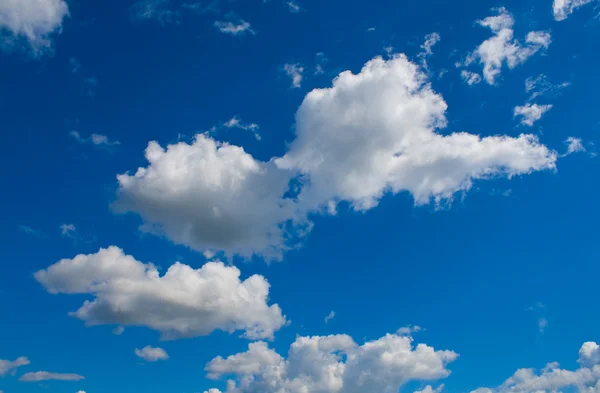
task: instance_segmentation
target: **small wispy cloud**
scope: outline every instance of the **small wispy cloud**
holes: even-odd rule
[[[81,134],[77,131],[72,131],[68,134],[81,144],[86,144],[90,143],[97,146],[113,146],[120,145],[120,141],[111,141],[107,136],[99,134],[92,134],[86,138],[81,136]]]
[[[325,74],[324,73],[324,67],[328,60],[323,52],[318,52],[316,55],[315,75]]]
[[[74,239],[78,238],[77,229],[74,224],[63,224],[58,228],[60,228],[62,237],[66,237]]]
[[[41,234],[39,230],[33,228],[26,225],[18,225],[17,227],[19,231],[31,236],[40,237]]]
[[[72,73],[78,77],[81,81],[84,86],[86,87],[88,96],[95,96],[95,89],[98,84],[98,80],[96,77],[86,76],[83,71],[83,67],[78,59],[74,57],[69,59],[69,65]]]
[[[477,84],[479,84],[482,80],[481,75],[477,73],[466,70],[462,70],[461,73],[461,77],[467,84],[471,86]]]
[[[563,142],[565,143],[567,147],[567,152],[562,155],[563,157],[571,154],[581,152],[585,152],[586,150],[581,139],[579,138],[574,137],[570,136]]]
[[[69,381],[80,381],[86,378],[82,376],[77,374],[67,374],[53,373],[45,371],[39,371],[37,372],[30,372],[23,375],[19,380],[23,382],[38,382],[50,380]]]
[[[170,0],[140,0],[133,4],[130,9],[131,15],[133,19],[143,21],[155,20],[162,25],[165,25],[169,23],[178,23],[180,15],[178,11],[173,9]]]
[[[285,4],[287,5],[290,12],[294,13],[298,13],[301,9],[299,5],[292,1],[287,1]]]
[[[243,20],[235,22],[231,21],[215,21],[214,25],[219,31],[223,33],[237,36],[238,35],[250,34],[255,35],[256,33],[252,28],[250,23]]]
[[[327,324],[335,317],[336,313],[333,311],[332,311],[324,318],[324,322]]]
[[[536,122],[541,119],[543,115],[551,109],[554,106],[550,104],[544,105],[532,104],[528,103],[522,106],[518,106],[514,108],[514,118],[520,118],[520,124],[531,127]]]
[[[261,136],[258,132],[259,128],[260,128],[258,124],[254,123],[244,123],[238,116],[233,116],[232,118],[223,124],[224,127],[230,129],[235,128],[245,130],[252,132],[257,140],[261,140]]]
[[[544,333],[545,330],[548,325],[548,322],[546,318],[540,318],[538,321],[538,325],[539,331],[540,333]]]
[[[415,333],[421,332],[423,330],[420,326],[416,325],[407,325],[409,326],[399,328],[397,331],[398,336],[399,335],[404,335],[409,336]]]
[[[525,90],[529,95],[528,101],[531,101],[539,97],[547,94],[556,95],[560,94],[561,90],[569,86],[570,86],[570,82],[565,82],[558,84],[554,84],[549,81],[547,75],[541,74],[535,78],[531,77],[527,78],[525,82]]]
[[[303,78],[304,67],[300,63],[292,64],[288,63],[283,66],[283,70],[291,79],[291,85],[293,88],[297,88],[301,87],[301,85]]]
[[[434,54],[433,53],[432,49],[441,39],[440,33],[434,32],[427,35],[424,42],[421,46],[422,51],[418,54],[418,58],[419,58],[422,66],[426,69],[428,69],[427,58]]]

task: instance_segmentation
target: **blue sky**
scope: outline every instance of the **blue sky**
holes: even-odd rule
[[[159,0],[86,2],[71,0],[0,0],[0,128],[3,137],[0,248],[0,392],[289,393],[435,393],[509,393],[574,391],[600,393],[600,319],[597,313],[599,189],[598,135],[600,4],[594,0],[449,1],[230,0],[198,1]]]

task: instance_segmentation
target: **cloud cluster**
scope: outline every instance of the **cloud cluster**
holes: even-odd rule
[[[553,11],[555,20],[560,21],[564,20],[578,8],[590,3],[595,0],[554,0],[553,5]]]
[[[29,46],[34,56],[38,56],[44,54],[52,49],[52,35],[61,31],[63,20],[69,15],[68,4],[63,0],[4,0],[0,2],[0,46],[6,49],[10,49],[24,42]]]
[[[51,294],[87,294],[95,296],[92,301],[85,301],[80,309],[69,314],[92,325],[145,326],[161,332],[163,340],[207,335],[216,330],[231,332],[242,331],[244,336],[251,339],[271,338],[274,332],[287,323],[278,305],[268,305],[269,284],[263,276],[255,275],[240,282],[240,271],[234,267],[230,267],[218,262],[211,262],[196,270],[180,263],[175,263],[161,276],[155,266],[137,261],[117,247],[113,246],[93,254],[79,255],[72,259],[64,259],[46,269],[35,273],[35,278]]]
[[[495,84],[497,78],[500,74],[503,66],[506,65],[511,69],[523,63],[529,58],[538,52],[542,49],[547,49],[551,42],[551,37],[548,32],[540,31],[532,31],[527,34],[524,44],[515,39],[513,27],[515,22],[513,17],[504,7],[497,9],[497,15],[491,16],[479,21],[478,24],[491,30],[494,35],[482,43],[471,53],[467,57],[464,63],[466,67],[478,61],[483,67],[483,76],[487,83],[491,84]]]
[[[581,368],[574,370],[561,369],[559,364],[555,362],[549,363],[538,373],[533,369],[527,368],[519,369],[499,387],[493,388],[478,388],[470,393],[527,393],[531,392],[542,393],[547,393],[576,390],[580,393],[600,393],[600,358],[597,344],[593,342],[588,342],[583,344],[579,352],[579,362]]]
[[[286,153],[267,162],[258,161],[239,147],[217,142],[201,133],[191,144],[180,143],[164,148],[152,141],[145,151],[149,166],[119,176],[117,208],[138,213],[145,221],[144,229],[201,251],[210,250],[245,256],[256,254],[275,259],[292,246],[297,224],[301,226],[302,234],[306,228],[306,217],[313,212],[335,213],[339,202],[347,202],[354,210],[363,211],[374,208],[385,193],[410,192],[417,205],[450,201],[456,193],[468,191],[476,180],[519,176],[537,171],[554,169],[558,153],[543,146],[533,134],[514,137],[502,135],[483,137],[465,132],[439,133],[446,125],[446,101],[432,89],[422,68],[411,62],[403,55],[396,55],[387,60],[377,57],[369,61],[357,75],[347,70],[338,75],[330,88],[315,89],[307,94],[296,114],[295,137]]]
[[[286,359],[271,349],[263,342],[251,343],[247,352],[239,353],[226,358],[216,357],[205,367],[209,378],[214,379],[229,377],[226,393],[275,393],[279,392],[298,393],[308,392],[331,393],[397,392],[406,382],[413,380],[427,381],[447,377],[450,373],[445,366],[459,357],[454,351],[440,351],[424,344],[414,345],[410,337],[389,334],[379,339],[358,346],[348,335],[300,337],[291,345]],[[206,393],[221,393],[216,389],[211,389]]]

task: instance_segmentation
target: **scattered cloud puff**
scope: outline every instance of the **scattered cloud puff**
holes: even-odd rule
[[[518,106],[514,108],[514,118],[520,117],[520,123],[529,127],[533,126],[535,122],[541,119],[543,115],[553,107],[553,105],[544,105],[532,104],[528,103],[522,106]]]
[[[441,40],[440,34],[436,32],[429,34],[425,37],[425,42],[421,46],[422,52],[418,56],[422,65],[426,70],[428,67],[427,58],[433,54],[432,48]]]
[[[74,224],[62,224],[60,227],[61,232],[61,236],[65,237],[74,238],[77,236],[77,230]]]
[[[141,228],[148,232],[166,236],[177,244],[183,244],[199,251],[223,251],[228,255],[236,254],[247,257],[254,254],[273,259],[279,259],[283,252],[298,245],[298,234],[304,235],[310,227],[307,217],[312,212],[336,213],[339,202],[348,202],[353,210],[362,211],[374,208],[386,193],[410,192],[416,205],[448,203],[456,193],[468,191],[476,180],[518,176],[538,171],[555,169],[558,154],[540,143],[535,135],[483,137],[465,132],[437,133],[447,125],[445,114],[447,105],[442,96],[433,91],[427,76],[417,64],[412,63],[403,55],[396,55],[387,60],[377,57],[369,61],[357,75],[347,70],[336,77],[331,87],[314,90],[307,94],[296,114],[295,137],[284,156],[273,158],[267,162],[258,161],[240,147],[220,143],[200,133],[191,144],[181,142],[164,148],[152,141],[145,150],[149,166],[117,177],[119,185],[116,210],[140,213],[145,223]]]
[[[566,146],[567,144],[567,151],[564,155],[564,156],[579,152],[584,152],[587,150],[586,149],[583,145],[582,140],[579,138],[574,137],[570,136],[565,141]]]
[[[136,356],[148,362],[156,362],[160,360],[168,360],[169,356],[164,349],[156,347],[147,346],[140,350],[136,348],[135,351]]]
[[[398,336],[399,335],[405,335],[409,336],[415,333],[421,332],[423,330],[420,326],[414,325],[410,325],[408,326],[399,328],[397,331]]]
[[[544,332],[548,325],[548,320],[545,318],[540,318],[538,321],[538,325],[539,331],[540,333],[544,333]]]
[[[300,64],[288,64],[283,65],[283,70],[291,79],[291,86],[294,88],[300,88],[303,78],[304,67]]]
[[[25,382],[38,382],[51,380],[68,381],[80,381],[86,378],[82,376],[77,374],[69,374],[53,373],[45,371],[39,371],[35,372],[30,372],[25,374],[19,378],[20,381]]]
[[[255,35],[256,33],[252,28],[249,22],[243,21],[245,20],[241,20],[237,22],[227,21],[215,21],[214,25],[219,31],[223,33],[237,36],[238,35],[250,34]]]
[[[235,116],[223,124],[223,126],[230,129],[235,128],[245,130],[252,132],[256,140],[261,140],[261,136],[258,132],[259,128],[260,128],[258,124],[252,123],[245,123],[240,119],[236,116]]]
[[[551,42],[551,37],[549,33],[544,31],[532,31],[527,34],[524,45],[514,38],[514,34],[513,27],[515,22],[513,16],[504,8],[497,8],[497,15],[488,17],[477,22],[483,27],[487,27],[494,33],[493,37],[486,40],[481,44],[471,53],[467,57],[464,63],[459,65],[468,66],[476,62],[478,62],[483,65],[483,75],[486,82],[493,85],[501,72],[502,68],[505,64],[511,69],[523,63],[529,58],[544,48],[548,48]]]
[[[126,329],[122,326],[117,326],[112,330],[113,334],[119,336],[123,334],[125,330]]]
[[[337,314],[333,311],[331,311],[324,319],[324,321],[326,324],[333,319],[336,315]]]
[[[557,94],[561,90],[566,87],[570,86],[570,82],[564,82],[557,85],[550,83],[546,75],[542,74],[535,78],[531,77],[526,79],[525,84],[525,91],[530,95],[529,98],[530,101],[547,94]]]
[[[163,339],[173,339],[208,335],[216,329],[229,332],[244,331],[243,336],[250,339],[272,338],[274,332],[287,323],[278,305],[268,306],[269,284],[263,276],[255,275],[241,282],[238,268],[217,262],[211,262],[196,270],[180,263],[174,263],[162,277],[153,264],[145,264],[124,253],[120,248],[113,246],[106,249],[100,249],[97,254],[79,255],[72,259],[63,259],[48,268],[35,273],[35,278],[51,294],[87,294],[95,296],[92,301],[86,301],[80,309],[69,314],[91,325],[145,326],[161,332]]]
[[[14,361],[4,360],[0,359],[0,377],[10,374],[13,376],[17,368],[24,366],[31,364],[30,363],[29,359],[25,357],[20,357]]]
[[[316,54],[316,58],[315,75],[321,75],[325,73],[324,68],[324,67],[328,60],[323,52],[319,52]]]
[[[588,342],[583,344],[579,352],[579,363],[581,367],[575,370],[561,369],[559,364],[555,362],[549,363],[538,373],[534,369],[524,368],[518,370],[500,386],[495,388],[482,387],[472,391],[471,393],[524,393],[528,392],[547,393],[565,391],[572,391],[569,389],[576,389],[580,393],[600,393],[600,357],[598,351],[598,345],[593,342]]]
[[[461,78],[469,85],[479,84],[482,80],[481,75],[477,73],[466,70],[462,70],[461,73]]]
[[[299,5],[297,4],[293,1],[288,1],[285,3],[288,7],[289,11],[293,13],[297,13],[301,10]]]
[[[97,146],[113,146],[120,145],[120,141],[111,141],[107,136],[99,134],[92,134],[86,138],[82,137],[78,131],[72,131],[68,134],[81,144],[86,144],[90,143]]]
[[[437,350],[424,344],[413,345],[411,337],[389,334],[379,339],[358,346],[351,337],[344,335],[305,337],[298,337],[290,348],[286,359],[268,347],[266,343],[260,342],[250,344],[247,352],[239,353],[226,358],[218,357],[209,362],[205,369],[212,380],[226,376],[231,378],[225,393],[245,393],[258,392],[265,393],[288,392],[292,393],[309,392],[333,393],[396,392],[406,383],[412,380],[425,381],[447,377],[451,372],[445,368],[447,364],[454,361],[458,356],[455,352]],[[221,393],[216,388],[207,393]]]
[[[68,4],[63,0],[2,0],[0,4],[0,48],[11,50],[23,44],[28,47],[35,58],[52,51],[53,42],[52,36],[61,32],[64,19],[69,15]]]
[[[578,8],[590,3],[595,0],[554,0],[553,5],[553,12],[555,20],[560,21],[564,20]]]

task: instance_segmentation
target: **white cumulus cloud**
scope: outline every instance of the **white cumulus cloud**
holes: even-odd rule
[[[590,3],[595,0],[554,0],[553,5],[553,11],[555,20],[560,21],[564,20],[578,8]]]
[[[187,245],[197,250],[222,250],[229,254],[237,254],[248,257],[255,253],[278,259],[285,248],[285,229],[280,225],[294,215],[294,205],[291,200],[283,198],[288,189],[289,173],[279,170],[274,163],[257,161],[240,147],[218,142],[200,133],[191,144],[180,142],[165,149],[155,142],[150,142],[146,151],[146,158],[150,164],[145,168],[139,168],[135,174],[123,174],[118,176],[119,187],[116,208],[123,211],[134,211],[140,214],[148,224],[143,228],[147,231],[166,235],[175,243]]]
[[[148,362],[156,362],[160,360],[168,360],[169,356],[164,349],[157,347],[146,346],[140,350],[136,348],[134,352],[140,358]]]
[[[401,54],[386,61],[379,57],[369,61],[358,75],[345,71],[335,79],[331,88],[314,90],[306,96],[296,116],[296,137],[285,156],[276,160],[278,167],[297,171],[305,175],[306,183],[299,195],[300,204],[311,209],[321,208],[337,201],[349,201],[356,210],[366,210],[374,207],[386,192],[398,193],[404,191],[410,192],[418,205],[450,199],[456,192],[470,190],[474,180],[513,176],[554,168],[557,154],[539,143],[534,135],[522,135],[516,138],[502,135],[485,137],[464,132],[459,132],[442,135],[435,131],[446,126],[445,112],[448,107],[442,97],[434,92],[419,68]]]
[[[254,275],[241,282],[239,269],[219,262],[210,262],[198,269],[176,262],[161,276],[153,264],[145,264],[124,253],[120,248],[112,246],[106,249],[100,249],[97,254],[79,255],[72,259],[63,259],[46,269],[35,272],[35,277],[51,294],[87,294],[95,296],[93,300],[87,301],[71,315],[92,325],[145,326],[161,332],[163,340],[207,335],[216,330],[231,332],[242,331],[244,336],[250,339],[272,338],[274,332],[287,323],[278,305],[268,305],[269,284],[263,276]]]
[[[549,46],[551,42],[551,37],[549,33],[544,31],[532,31],[527,34],[524,44],[515,39],[513,27],[515,22],[513,17],[504,7],[497,9],[497,15],[491,16],[479,21],[478,24],[491,30],[494,35],[482,43],[471,53],[467,57],[464,63],[466,67],[478,61],[483,67],[483,75],[485,80],[490,84],[495,84],[497,78],[500,74],[503,66],[505,65],[512,69],[523,63],[529,58],[541,50]]]
[[[23,42],[29,46],[34,56],[38,56],[52,50],[52,36],[61,31],[64,18],[69,15],[68,4],[63,0],[2,0],[0,3],[0,46],[6,49],[10,49]]]
[[[520,123],[527,126],[533,126],[535,122],[541,119],[543,115],[553,107],[553,105],[544,105],[532,104],[528,103],[522,106],[518,106],[514,108],[514,118],[520,118]]]
[[[247,352],[239,353],[226,358],[216,357],[205,367],[209,378],[216,379],[223,377],[231,377],[226,393],[273,393],[282,392],[295,393],[310,392],[333,393],[396,392],[407,382],[413,380],[425,381],[446,378],[451,373],[445,366],[459,357],[454,351],[440,351],[424,344],[414,345],[412,338],[391,334],[359,346],[348,335],[337,335],[322,337],[298,337],[289,350],[286,359],[271,349],[263,342],[251,343]],[[219,393],[214,388],[210,393]]]

